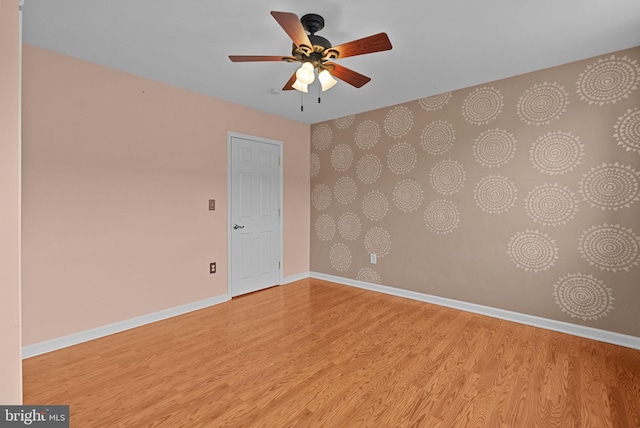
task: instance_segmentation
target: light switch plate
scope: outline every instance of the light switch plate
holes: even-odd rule
[[[370,256],[370,263],[372,264],[376,264],[377,262],[377,254],[375,253],[371,253]]]

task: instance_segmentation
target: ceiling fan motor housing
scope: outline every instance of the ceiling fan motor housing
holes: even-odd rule
[[[312,34],[308,36],[312,46],[308,48],[304,46],[299,47],[293,44],[292,49],[292,55],[302,62],[313,62],[315,67],[327,54],[327,50],[332,47],[330,41],[323,37]]]
[[[332,46],[330,42],[330,41],[323,37],[312,34],[310,36],[309,34],[309,39],[314,46],[320,46],[326,49],[331,48]]]

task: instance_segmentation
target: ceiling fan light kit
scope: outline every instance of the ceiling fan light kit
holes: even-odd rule
[[[294,13],[272,11],[271,14],[293,41],[293,47],[291,56],[245,56],[233,55],[229,57],[232,62],[274,61],[283,62],[298,62],[302,63],[282,89],[285,90],[296,90],[307,93],[309,85],[314,82],[316,71],[323,92],[334,86],[337,82],[336,78],[358,88],[369,82],[370,78],[331,61],[342,58],[389,50],[392,46],[386,33],[381,33],[342,44],[334,47],[326,38],[314,34],[323,28],[325,22],[323,17],[317,14],[307,14],[299,19]]]
[[[310,62],[304,62],[296,72],[296,77],[298,81],[304,84],[311,84],[315,80],[315,76],[314,67]]]
[[[320,72],[319,71],[318,78],[321,84],[322,91],[325,91],[331,88],[336,84],[337,84],[337,80],[332,77],[329,71],[325,69]]]
[[[299,91],[304,93],[308,93],[308,84],[303,83],[296,79],[296,80],[291,86],[295,89]]]

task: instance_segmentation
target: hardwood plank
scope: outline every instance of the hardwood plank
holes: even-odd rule
[[[320,426],[537,427],[640,427],[640,351],[625,348],[324,281],[309,279],[236,298],[223,304],[25,360],[23,364],[25,404],[70,404],[73,427],[204,427],[213,426],[316,427]]]

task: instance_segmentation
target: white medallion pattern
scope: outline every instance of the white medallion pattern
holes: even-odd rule
[[[512,262],[518,267],[528,272],[529,271],[536,273],[541,271],[545,271],[554,266],[558,256],[558,249],[555,244],[555,241],[546,234],[536,231],[527,231],[518,233],[509,240],[507,252]]]
[[[319,184],[314,187],[311,195],[312,203],[315,208],[319,210],[323,210],[327,208],[330,204],[332,198],[330,189],[327,185],[323,184]]]
[[[334,189],[334,195],[336,199],[339,202],[343,204],[348,204],[352,202],[355,198],[357,193],[357,187],[355,182],[352,178],[348,177],[340,177],[336,182]]]
[[[514,158],[517,147],[515,138],[513,134],[504,129],[495,128],[484,132],[476,139],[473,148],[473,154],[476,160],[484,166],[491,168],[500,166],[505,164]]]
[[[623,146],[628,151],[636,151],[640,155],[640,108],[636,107],[635,109],[628,109],[625,115],[621,116],[614,127],[615,131],[614,138],[618,141],[618,145]]]
[[[335,170],[340,171],[346,171],[350,167],[353,160],[353,152],[350,146],[342,144],[335,147],[332,152],[331,157],[331,163]]]
[[[442,194],[449,195],[456,193],[462,188],[466,179],[466,173],[462,165],[457,161],[449,159],[441,161],[432,167],[430,174],[430,181],[433,188],[438,192]]]
[[[372,269],[368,268],[362,268],[358,273],[356,277],[357,280],[369,283],[381,284],[381,280],[380,276],[377,272]]]
[[[370,191],[363,199],[363,212],[367,218],[373,221],[378,221],[385,217],[388,211],[388,201],[385,195],[378,191]]]
[[[314,130],[312,134],[311,140],[314,147],[318,150],[323,150],[327,148],[330,144],[332,140],[332,130],[328,125],[324,124],[319,124]]]
[[[335,126],[339,129],[346,129],[352,125],[354,121],[356,116],[354,115],[351,115],[335,119],[333,122]]]
[[[320,170],[320,160],[319,156],[314,153],[313,152],[310,156],[310,178],[314,178],[319,174]]]
[[[455,138],[455,131],[452,125],[448,122],[441,120],[432,122],[426,126],[421,135],[421,145],[426,152],[433,155],[440,155],[446,153],[453,145]]]
[[[517,106],[517,113],[521,120],[530,125],[534,125],[538,126],[548,124],[552,121],[558,119],[565,112],[569,103],[569,94],[565,91],[564,87],[555,82],[549,83],[545,81],[543,84],[536,84],[525,92],[519,99]]]
[[[338,221],[338,230],[341,236],[346,240],[354,240],[360,235],[361,229],[361,223],[357,215],[349,212],[342,215]]]
[[[435,111],[440,109],[449,102],[450,98],[451,98],[452,92],[447,92],[440,94],[426,97],[419,99],[419,103],[421,107],[425,110],[430,111]]]
[[[578,201],[575,196],[567,187],[561,186],[556,183],[552,185],[547,184],[540,186],[536,186],[528,195],[525,201],[525,205],[528,216],[534,221],[546,226],[554,226],[564,224],[569,220],[574,218],[578,210]]]
[[[411,278],[422,275],[428,267],[402,265],[408,251],[439,253],[433,262],[462,266],[471,252],[484,267],[498,260],[506,271],[488,272],[494,281],[502,276],[523,285],[522,297],[545,302],[534,315],[545,316],[550,313],[569,322],[615,330],[611,314],[619,321],[633,312],[631,304],[619,309],[614,299],[631,301],[640,264],[640,106],[636,101],[640,95],[640,52],[636,49],[566,65],[556,71],[540,71],[529,75],[431,96],[369,112],[332,119],[311,126],[309,162],[311,197],[311,252],[315,271],[356,279],[364,284],[395,284],[405,268]],[[415,235],[407,247],[400,239],[408,230]],[[370,264],[367,253],[378,255],[378,266]],[[536,290],[534,276],[547,285]],[[433,273],[436,280],[444,279],[445,271]],[[487,244],[497,244],[497,251],[487,251]],[[473,271],[465,273],[472,282]]]
[[[409,132],[413,125],[414,116],[410,109],[404,106],[397,106],[390,110],[385,119],[384,125],[386,133],[393,138],[400,138],[404,136]]]
[[[336,225],[334,220],[331,216],[327,215],[321,215],[316,221],[315,226],[316,232],[319,238],[324,241],[329,241],[334,237],[336,229]]]
[[[377,143],[380,136],[380,132],[379,125],[375,122],[371,120],[365,120],[359,125],[356,130],[355,137],[356,144],[359,148],[364,149],[370,149],[374,147]]]
[[[530,158],[533,166],[541,172],[552,175],[557,174],[563,174],[573,170],[575,166],[581,163],[581,159],[584,155],[584,147],[581,143],[578,137],[568,132],[560,132],[551,132],[538,138],[533,144],[530,153]]]
[[[640,237],[636,236],[631,229],[626,229],[618,224],[614,225],[605,224],[598,226],[594,226],[582,233],[578,248],[582,257],[588,261],[590,265],[596,266],[603,270],[609,270],[613,272],[620,270],[628,271],[632,267],[637,265],[640,261]]]
[[[363,156],[360,160],[357,165],[357,173],[358,177],[362,182],[367,184],[371,184],[377,181],[381,174],[382,170],[382,164],[379,158],[372,154],[368,154]]]
[[[389,149],[387,157],[387,163],[390,170],[397,174],[404,174],[412,170],[417,161],[417,154],[414,148],[409,143],[397,143]]]
[[[348,269],[351,264],[352,258],[351,253],[349,249],[346,245],[340,243],[338,244],[334,244],[330,250],[330,254],[329,257],[331,265],[338,271],[344,271]]]
[[[596,104],[601,106],[608,103],[614,104],[624,98],[628,98],[630,93],[638,88],[638,83],[640,80],[640,70],[636,60],[631,60],[625,56],[620,58],[613,55],[608,58],[600,58],[596,63],[587,66],[586,70],[580,74],[577,83],[577,90],[581,100],[586,101],[590,104]]]
[[[629,208],[631,204],[640,200],[640,174],[629,166],[624,166],[617,163],[611,164],[605,163],[598,167],[592,167],[588,173],[584,174],[580,184],[580,192],[585,200],[593,207],[597,207],[603,210],[607,209],[616,211],[624,207]]]
[[[452,202],[445,200],[435,200],[428,204],[424,214],[424,219],[426,226],[429,230],[438,234],[447,234],[453,232],[458,227],[460,220],[460,215],[458,209]]]
[[[391,239],[389,233],[385,230],[381,228],[378,227],[370,229],[366,234],[365,237],[365,247],[368,253],[372,253],[376,254],[379,259],[385,256],[389,253],[391,246]]]
[[[394,188],[393,197],[395,205],[398,209],[404,212],[410,212],[416,210],[421,205],[423,197],[423,191],[419,183],[414,180],[407,179],[399,182]]]
[[[517,198],[517,189],[515,185],[509,178],[498,175],[491,175],[481,179],[476,186],[474,193],[474,198],[478,207],[483,211],[492,214],[497,214],[509,211],[514,205]]]
[[[495,120],[502,111],[504,104],[502,95],[499,90],[486,86],[481,88],[476,88],[473,92],[468,95],[463,104],[462,109],[463,116],[466,121],[472,124],[479,125],[483,125]]]
[[[560,278],[554,285],[554,294],[557,305],[566,313],[574,317],[580,318],[584,321],[591,320],[595,320],[606,315],[613,307],[612,302],[614,299],[609,288],[602,281],[595,278],[591,275],[585,275],[578,273],[569,275]]]

